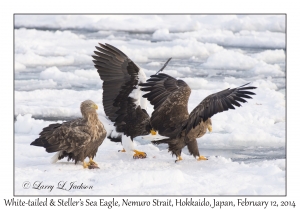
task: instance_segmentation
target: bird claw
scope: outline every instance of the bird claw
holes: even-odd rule
[[[179,161],[183,160],[181,156],[176,157],[179,158],[175,160],[175,164],[176,163]]]
[[[199,156],[200,157],[196,160],[200,161],[203,160],[209,160],[207,158],[203,156]]]
[[[147,157],[147,154],[145,152],[141,152],[136,150],[134,152],[136,153],[133,155],[133,159],[143,159]]]
[[[94,159],[90,158],[90,161],[87,163],[84,162],[83,166],[85,167],[83,168],[94,169],[99,169],[99,168],[98,164],[94,161],[92,160]]]
[[[91,163],[88,165],[88,169],[100,169],[98,165],[95,163]]]

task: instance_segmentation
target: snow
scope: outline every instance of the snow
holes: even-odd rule
[[[16,143],[16,150],[18,155],[16,159],[16,194],[23,195],[34,195],[38,194],[51,195],[85,194],[96,195],[201,195],[271,195],[284,194],[285,178],[285,159],[269,160],[263,160],[246,164],[243,162],[237,162],[228,157],[208,155],[209,160],[199,162],[185,152],[182,156],[184,160],[178,163],[174,163],[174,159],[165,149],[161,150],[150,143],[151,136],[141,137],[136,142],[136,149],[147,152],[147,158],[138,160],[132,158],[133,153],[123,153],[117,151],[123,149],[122,145],[111,142],[106,139],[99,148],[95,161],[99,164],[100,170],[84,170],[81,164],[76,165],[65,160],[61,160],[54,164],[49,163],[53,154],[46,153],[43,148],[29,146],[29,143],[38,137],[38,133],[41,128],[50,122],[39,120],[35,120],[26,114],[25,116],[19,116],[15,125],[16,133],[15,139]],[[67,192],[55,189],[49,193],[49,190],[22,189],[21,187],[23,182],[28,181],[32,183],[37,180],[43,180],[44,184],[52,185],[56,186],[62,180],[70,182],[75,181],[79,184],[92,185],[94,189],[87,192],[80,190],[74,190]],[[224,153],[224,148],[219,145]],[[207,134],[209,137],[213,134]]]
[[[14,109],[15,125],[15,195],[284,195],[286,187],[286,92],[286,82],[285,15],[153,15],[116,15],[38,15],[15,15],[15,104]],[[99,106],[98,115],[109,134],[113,129],[112,123],[105,116],[102,103],[102,82],[93,64],[91,56],[98,42],[112,44],[119,48],[144,70],[146,77],[156,73],[169,57],[173,58],[163,72],[179,79],[183,79],[192,89],[188,107],[189,113],[208,95],[227,88],[233,88],[249,83],[258,88],[253,91],[257,94],[241,107],[212,116],[213,131],[197,139],[201,155],[208,157],[209,161],[196,161],[185,148],[182,155],[183,160],[176,163],[165,145],[154,146],[150,141],[161,137],[151,135],[135,138],[134,144],[136,149],[147,153],[147,158],[138,160],[132,158],[133,152],[120,153],[123,145],[105,140],[99,148],[95,161],[99,164],[100,170],[84,170],[81,164],[75,164],[64,159],[54,164],[49,163],[54,154],[45,153],[44,148],[30,146],[44,127],[52,123],[61,122],[80,117],[79,103],[87,99],[93,100]],[[56,186],[61,181],[81,183],[94,186],[92,190],[74,190],[68,191],[56,189],[50,190],[23,189],[21,184],[26,181],[33,183],[37,181]],[[146,111],[150,114],[154,109],[148,102]]]

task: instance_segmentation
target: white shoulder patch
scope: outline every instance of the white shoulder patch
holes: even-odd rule
[[[136,86],[138,87],[132,91],[129,95],[129,97],[133,98],[137,101],[135,102],[136,106],[141,106],[141,108],[147,110],[147,103],[148,103],[147,99],[142,97],[142,96],[144,93],[140,90],[140,86]],[[146,74],[145,74],[143,69],[139,67],[140,70],[138,74],[139,79],[137,84],[146,82]]]

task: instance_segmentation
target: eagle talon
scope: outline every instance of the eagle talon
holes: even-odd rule
[[[135,154],[133,156],[134,159],[143,159],[147,157],[147,154],[145,152],[137,151],[139,150],[134,150]]]
[[[175,160],[175,164],[176,163],[179,161],[183,160],[181,156],[180,157],[179,155],[177,160]]]
[[[93,169],[99,169],[99,167],[97,163],[91,158],[90,158],[88,163],[84,162],[83,161],[83,166],[84,168]]]
[[[147,154],[145,152],[145,155],[137,154],[133,155],[133,158],[136,159],[142,159],[146,158]]]
[[[200,157],[196,159],[199,161],[204,160],[209,160],[207,158],[203,156],[198,156]]]

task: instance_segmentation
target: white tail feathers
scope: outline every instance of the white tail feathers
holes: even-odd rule
[[[60,159],[58,159],[61,153],[61,151],[58,152],[52,157],[50,161],[53,165],[55,163]]]

